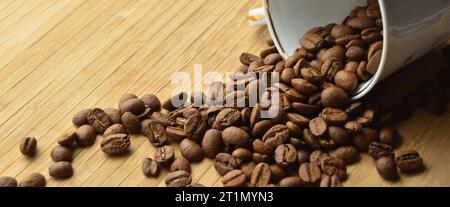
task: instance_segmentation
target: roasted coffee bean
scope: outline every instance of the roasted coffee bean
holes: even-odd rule
[[[358,66],[356,73],[359,79],[363,81],[368,81],[372,76],[367,70],[367,61],[361,61]]]
[[[143,172],[145,176],[150,177],[155,177],[159,176],[160,172],[160,168],[158,163],[154,160],[150,158],[145,158],[143,161],[142,165],[141,167]]]
[[[195,141],[188,139],[184,139],[184,140],[180,142],[180,150],[183,157],[184,157],[191,162],[197,162],[202,160],[203,158],[203,153],[201,148],[199,144],[198,145]]]
[[[146,94],[142,96],[141,99],[144,103],[144,104],[150,108],[151,112],[159,112],[161,109],[161,103],[158,97],[152,94]]]
[[[315,136],[319,137],[324,135],[327,132],[328,128],[327,124],[322,118],[318,117],[313,119],[312,119],[309,124],[309,129],[310,129],[312,134]]]
[[[337,25],[333,27],[331,31],[331,35],[336,39],[340,38],[346,35],[352,35],[353,33],[353,28],[350,27],[346,25]]]
[[[341,158],[330,156],[331,157],[324,158],[321,162],[321,168],[323,173],[328,175],[330,176],[335,175],[341,179],[341,180],[345,180],[347,178],[346,167],[345,163]]]
[[[309,126],[310,119],[304,116],[300,115],[296,113],[288,113],[287,115],[287,119],[297,125],[301,128],[304,128]]]
[[[151,119],[156,121],[160,123],[166,127],[171,126],[175,126],[175,120],[166,114],[158,112],[154,112],[151,116]]]
[[[330,152],[330,155],[336,157],[340,158],[348,165],[356,163],[359,159],[359,153],[357,149],[355,147],[351,146],[342,146],[344,147],[340,147]]]
[[[295,102],[293,104],[292,102],[292,107],[295,111],[296,112],[301,115],[309,117],[313,117],[317,116],[320,112],[320,107],[317,105],[307,104]]]
[[[362,112],[363,106],[361,102],[354,102],[350,104],[345,110],[346,113],[350,116],[354,116],[358,115]]]
[[[326,60],[325,60],[321,68],[321,75],[331,82],[334,81],[335,77],[336,74],[340,71],[344,69],[344,66],[341,60],[336,58],[330,58]]]
[[[151,114],[153,113],[149,107],[147,106],[145,106],[145,108],[144,112],[143,112],[140,114],[136,115],[136,117],[140,120],[144,120],[150,118],[151,118]]]
[[[119,103],[118,105],[120,109],[121,104],[122,104],[127,101],[131,99],[139,98],[134,94],[132,93],[127,93],[122,95],[121,95],[119,99]]]
[[[31,156],[35,155],[37,147],[37,142],[36,138],[32,137],[26,137],[22,139],[20,143],[20,151],[23,155],[27,156]]]
[[[341,187],[341,181],[339,177],[335,175],[329,176],[330,175],[327,175],[323,176],[320,183],[320,187]]]
[[[217,129],[222,130],[228,127],[232,126],[236,126],[239,124],[241,117],[240,111],[230,108],[225,108],[217,114],[215,121],[213,125],[213,128]]]
[[[322,149],[326,150],[330,150],[335,149],[338,145],[334,140],[327,137],[320,137],[319,139],[319,143]]]
[[[272,129],[273,124],[271,120],[263,120],[257,123],[256,123],[252,130],[251,135],[254,138],[261,138],[267,130],[268,131],[271,127]]]
[[[118,109],[112,108],[106,108],[102,110],[104,110],[104,111],[108,116],[111,122],[111,124],[121,124],[122,122],[121,118],[122,114],[121,113]]]
[[[278,106],[274,105],[270,107],[267,110],[267,115],[272,118],[270,119],[273,124],[285,124],[287,120],[287,115],[285,110],[282,106]]]
[[[106,137],[110,135],[117,134],[126,134],[128,133],[124,125],[120,124],[116,124],[112,125],[106,129],[103,135],[105,137]]]
[[[328,134],[329,138],[339,145],[342,146],[344,146],[350,143],[351,141],[350,137],[346,130],[340,127],[338,127],[332,126],[328,128]]]
[[[397,169],[396,162],[394,158],[390,156],[386,157],[383,157],[379,158],[376,162],[376,168],[378,172],[384,179],[389,180],[394,180],[398,179],[398,174]]]
[[[58,138],[57,143],[62,146],[67,147],[73,147],[73,146],[75,142],[78,138],[78,136],[76,132],[72,131],[67,133],[66,133],[62,136]]]
[[[173,147],[171,146],[165,145],[167,146],[164,146],[157,148],[154,155],[154,159],[159,165],[164,166],[169,166],[173,161],[175,157],[175,151]]]
[[[38,173],[32,173],[26,176],[20,181],[18,186],[21,187],[45,187],[46,185],[46,180],[44,176],[42,174]]]
[[[201,146],[203,153],[207,158],[213,159],[217,156],[216,155],[223,151],[224,146],[221,131],[220,131],[216,129],[210,129],[204,134]]]
[[[298,172],[299,174],[299,176],[302,182],[303,183],[307,185],[314,185],[319,184],[322,174],[319,166],[315,164],[309,163],[303,163],[305,164],[301,164]]]
[[[320,150],[316,150],[314,151],[310,154],[309,161],[310,163],[320,165],[323,159],[324,159],[330,156],[329,154]]]
[[[394,152],[392,147],[389,145],[377,142],[371,142],[369,145],[369,150],[368,148],[369,156],[370,154],[373,158],[377,159],[384,156],[394,156]]]
[[[346,70],[342,70],[338,72],[337,72],[335,76],[334,77],[334,81],[338,87],[339,87],[347,91],[347,92],[351,92],[355,90],[358,85],[358,78],[355,73],[350,72]]]
[[[51,158],[56,162],[62,161],[66,161],[71,162],[73,158],[73,153],[71,149],[63,146],[57,146],[53,148],[51,152]]]
[[[274,158],[276,163],[279,165],[284,167],[291,166],[297,161],[297,152],[294,146],[290,144],[284,144],[280,145],[276,148]]]
[[[280,61],[283,60],[283,59],[280,54],[276,53],[272,53],[272,54],[267,55],[264,59],[263,63],[266,65],[274,65]]]
[[[298,77],[297,76],[297,75],[294,68],[286,68],[281,72],[280,77],[280,78],[282,82],[287,84],[291,83],[292,80]]]
[[[404,172],[414,172],[420,170],[424,167],[422,158],[420,156],[418,152],[414,150],[403,150],[398,152],[397,156],[396,161],[397,166]]]
[[[112,123],[108,116],[102,109],[98,108],[94,108],[88,115],[88,121],[91,126],[93,126],[97,133],[103,133]]]
[[[272,155],[257,153],[258,152],[254,152],[252,155],[253,159],[253,163],[254,162],[257,164],[261,163],[265,163],[269,164],[273,163],[273,157]]]
[[[249,127],[252,129],[254,128],[255,124],[261,120],[261,114],[262,108],[260,104],[256,104],[254,108],[252,110],[250,116],[249,125],[250,123]]]
[[[362,128],[362,126],[359,122],[355,121],[351,121],[347,122],[344,126],[344,127],[347,131],[347,133],[351,135],[355,134],[359,132],[361,132]]]
[[[189,172],[187,172],[183,170],[179,170],[179,171],[172,172],[166,175],[165,179],[165,183],[167,187],[185,187],[189,186],[192,181],[192,179]]]
[[[204,134],[207,129],[206,123],[198,112],[188,118],[186,124],[184,125],[184,129],[186,133],[187,137],[188,137],[194,140],[201,140]]]
[[[286,126],[289,130],[291,137],[301,137],[303,132],[301,128],[296,124],[290,121],[288,121],[287,123],[286,121]]]
[[[18,183],[16,179],[11,177],[5,176],[0,176],[0,188],[5,187],[10,188],[14,187],[18,187]]]
[[[368,28],[363,30],[361,33],[361,39],[370,44],[371,43],[381,40],[382,38],[381,30],[379,28],[373,27],[372,28]]]
[[[383,41],[378,41],[374,43],[370,45],[370,46],[368,50],[368,59],[370,59],[374,56],[376,52],[381,51],[383,47]]]
[[[270,181],[271,177],[271,170],[269,165],[265,163],[260,163],[256,165],[252,172],[252,175],[250,180],[250,184],[255,187],[264,187],[268,185]]]
[[[223,176],[224,175],[230,171],[238,168],[238,164],[234,157],[231,155],[227,153],[220,153],[216,155],[214,163],[214,167],[219,174]]]
[[[83,109],[75,114],[72,119],[72,123],[76,126],[78,127],[87,124],[89,124],[88,118],[88,114],[93,110],[89,109]]]
[[[346,64],[344,68],[344,70],[354,74],[358,73],[357,72],[357,70],[360,64],[360,63],[355,61],[351,61],[347,63]]]
[[[130,144],[130,140],[127,134],[113,134],[103,139],[101,144],[101,148],[104,153],[111,155],[116,155],[124,153],[128,151]]]
[[[349,42],[360,39],[360,35],[346,35],[344,36],[343,36],[335,40],[335,44],[341,46],[346,46]]]
[[[232,170],[223,176],[222,181],[224,187],[240,187],[244,186],[246,181],[246,177],[244,173],[240,170]]]
[[[166,129],[164,129],[164,125],[159,122],[154,120],[145,120],[141,122],[141,133],[145,136],[146,136],[150,143],[153,145],[158,147],[166,144],[168,140],[168,137],[166,133]]]
[[[297,79],[292,79],[291,82],[292,86],[299,92],[302,94],[309,95],[314,94],[318,91],[318,87],[307,80],[306,79],[296,78]]]
[[[77,133],[76,141],[77,145],[84,147],[90,146],[93,145],[96,139],[96,132],[93,126],[89,125],[81,125],[77,130],[76,135]]]
[[[317,51],[322,48],[325,44],[325,42],[323,38],[320,35],[312,33],[307,33],[300,39],[300,43],[302,47],[309,51],[313,52]]]
[[[186,172],[191,173],[191,165],[188,160],[183,157],[177,157],[172,163],[170,167],[170,171],[172,172],[180,170],[188,171]]]
[[[278,54],[277,48],[274,46],[271,47],[261,51],[260,53],[260,57],[264,59],[264,62],[265,60],[269,55]],[[264,63],[264,64],[269,65],[274,65],[272,64],[268,64],[269,62],[268,63]]]
[[[367,64],[367,66],[366,70],[369,74],[374,75],[375,75],[378,70],[381,60],[382,56],[382,52],[383,51],[379,50],[370,58]]]
[[[249,150],[245,148],[236,148],[232,153],[232,155],[236,160],[239,163],[247,162],[252,160],[252,152]]]
[[[309,162],[310,153],[308,151],[304,150],[297,150],[297,160],[298,164],[300,164],[301,166],[301,164]]]
[[[168,99],[162,103],[162,108],[163,108],[169,111],[172,111],[182,106],[187,102],[188,98],[188,94],[185,92],[181,92],[179,93],[174,95],[169,99]]]
[[[253,62],[257,60],[261,60],[261,58],[255,55],[248,53],[242,53],[239,58],[241,63],[248,66]]]
[[[300,187],[305,186],[305,184],[303,180],[299,177],[287,177],[280,180],[279,185],[281,187]]]
[[[336,61],[337,60],[342,60],[345,58],[345,54],[346,52],[345,48],[339,45],[337,45],[325,51],[323,55],[319,60],[324,63],[326,61],[330,59],[331,59],[335,60],[330,63],[332,63]],[[323,63],[322,66],[323,68]]]
[[[315,68],[309,67],[307,68],[302,68],[301,71],[301,76],[305,79],[312,83],[318,83],[322,81],[323,79],[323,78],[319,69],[321,68]]]
[[[321,99],[322,103],[325,107],[340,108],[344,106],[348,101],[349,100],[348,97],[347,93],[342,89],[337,87],[329,87],[322,91],[321,95]]]
[[[359,17],[353,18],[348,20],[346,23],[346,25],[347,25],[354,28],[363,30],[364,29],[370,28],[375,26],[375,23],[373,19],[369,17],[365,16],[361,16]]]
[[[380,135],[379,139],[381,143],[387,144],[393,146],[394,146],[397,144],[398,144],[400,136],[398,130],[393,127],[383,127],[380,131]]]
[[[272,147],[275,148],[279,145],[282,144],[286,143],[289,139],[289,129],[284,125],[275,125],[265,133],[262,139],[263,142]]]
[[[259,139],[255,139],[252,144],[252,145],[254,152],[265,155],[270,155],[274,153],[275,148],[265,143],[261,140]]]
[[[130,134],[136,134],[140,133],[141,129],[141,124],[139,119],[137,116],[130,112],[125,112],[122,116],[121,118],[123,125]]]
[[[332,108],[326,108],[321,112],[320,116],[327,124],[332,125],[338,125],[342,124],[346,122],[348,118],[348,116],[343,110]]]
[[[319,138],[312,134],[311,130],[309,128],[305,128],[303,131],[303,134],[304,140],[311,148],[316,149],[320,149],[321,147],[319,140]]]
[[[68,162],[64,161],[59,161],[61,162],[56,162],[51,165],[48,167],[49,175],[57,179],[65,179],[69,178],[73,176],[73,169],[72,165]]]
[[[298,63],[300,59],[302,59],[299,55],[295,54],[294,54],[290,56],[285,60],[283,67],[286,68],[294,68],[294,66]]]
[[[367,43],[360,39],[354,39],[350,41],[345,45],[345,47],[347,50],[352,47],[356,47],[355,46],[363,49],[367,49]]]
[[[250,118],[252,109],[249,107],[247,107],[241,110],[241,119],[242,125],[247,126],[248,126],[250,122]]]
[[[275,164],[271,164],[273,165],[270,165],[271,175],[271,181],[269,182],[277,183],[284,178],[288,176],[288,172],[286,170],[279,166]],[[265,186],[268,187],[270,186]]]
[[[249,144],[250,140],[250,135],[249,137],[248,133],[240,128],[232,126],[227,128],[222,131],[222,136],[224,144],[230,148],[235,149],[233,148],[245,147]]]

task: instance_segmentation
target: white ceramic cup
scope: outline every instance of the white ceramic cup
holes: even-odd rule
[[[379,0],[380,8],[382,14],[384,38],[383,53],[379,69],[372,79],[359,86],[351,98],[355,99],[359,99],[368,93],[376,84],[396,71],[400,68],[417,59],[434,49],[445,44],[450,36],[450,0]],[[250,11],[249,15],[254,17],[259,15],[264,18],[258,21],[253,21],[253,25],[267,24],[273,39],[280,53],[286,58],[296,50],[299,46],[299,38],[312,27],[323,26],[330,23],[340,23],[356,6],[366,6],[366,0],[262,0],[263,4],[263,8]]]

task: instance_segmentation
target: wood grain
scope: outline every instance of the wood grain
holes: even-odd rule
[[[77,149],[74,162],[75,176],[67,180],[54,180],[48,176],[47,167],[52,163],[49,154],[59,135],[72,129],[71,116],[83,108],[116,106],[120,95],[127,92],[139,94],[152,93],[166,99],[177,85],[169,83],[173,72],[181,71],[193,74],[194,64],[203,64],[203,72],[216,71],[223,74],[239,67],[238,56],[244,51],[257,53],[266,47],[265,41],[270,35],[265,27],[252,28],[248,26],[246,11],[259,5],[258,1],[180,0],[34,0],[0,0],[0,175],[13,176],[19,180],[31,172],[40,172],[48,178],[48,186],[164,186],[163,178],[166,171],[158,178],[146,178],[141,171],[140,167],[143,157],[152,157],[155,149],[144,137],[132,137],[131,153],[127,156],[113,158],[105,156],[98,147],[100,136],[93,148]],[[450,155],[447,151],[450,146],[450,116],[434,117],[419,109],[412,119],[399,126],[403,136],[403,147],[412,147],[418,149],[424,157],[427,168],[422,174],[405,176],[400,182],[391,183],[383,181],[377,174],[369,157],[364,156],[361,162],[349,168],[350,177],[345,186],[450,186],[449,168]],[[439,52],[435,52],[381,84],[377,91],[379,99],[392,101],[402,93],[412,88],[421,80],[431,77],[437,63],[443,61]],[[193,165],[193,181],[209,186],[221,186],[220,178],[212,166],[211,159]],[[24,136],[35,136],[38,140],[38,152],[35,158],[26,158],[20,154],[18,144]]]

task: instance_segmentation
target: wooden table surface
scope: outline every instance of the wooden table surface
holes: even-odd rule
[[[256,53],[266,47],[264,42],[270,35],[265,27],[250,28],[246,15],[248,10],[259,6],[258,1],[184,0],[0,0],[0,175],[11,176],[19,179],[32,172],[40,172],[48,178],[48,186],[164,186],[163,179],[166,171],[158,178],[146,178],[141,171],[141,162],[144,157],[152,157],[155,149],[144,137],[132,137],[131,153],[127,156],[114,158],[106,156],[99,148],[100,136],[93,147],[76,150],[74,161],[75,176],[70,179],[62,181],[49,178],[47,168],[52,162],[49,154],[59,136],[72,129],[71,118],[74,113],[83,108],[116,106],[120,95],[127,92],[139,94],[154,93],[165,99],[176,86],[170,83],[171,75],[177,71],[193,72],[194,64],[201,63],[204,71],[216,71],[223,73],[236,69],[239,65],[238,56],[245,51]],[[412,147],[420,151],[427,166],[425,171],[418,175],[403,176],[400,181],[393,183],[383,181],[375,171],[372,159],[366,156],[357,164],[349,167],[350,178],[344,186],[450,186],[450,116],[450,112],[441,117],[434,117],[419,109],[411,120],[399,126],[403,137],[403,147]],[[442,59],[439,52],[434,52],[407,70],[380,84],[379,99],[392,101],[398,99],[398,95],[416,86],[420,80],[429,77]],[[209,186],[221,186],[220,178],[212,166],[212,160],[206,160],[193,166],[193,181]],[[38,154],[33,158],[26,158],[19,153],[19,140],[26,136],[35,136],[38,140]]]

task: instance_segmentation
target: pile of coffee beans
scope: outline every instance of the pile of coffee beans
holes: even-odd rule
[[[424,169],[424,163],[417,150],[407,149],[395,152],[402,137],[393,125],[397,122],[403,122],[412,116],[413,110],[423,106],[432,114],[441,115],[446,111],[447,103],[450,99],[450,70],[442,68],[434,80],[426,81],[415,91],[405,96],[401,104],[383,109],[373,101],[351,102],[349,98],[358,85],[370,79],[377,72],[382,53],[383,39],[383,29],[379,7],[376,1],[369,1],[368,6],[355,8],[342,24],[332,24],[311,29],[300,40],[301,47],[291,56],[284,60],[275,47],[273,41],[267,41],[269,48],[262,51],[258,56],[244,52],[239,59],[242,64],[237,73],[230,75],[232,82],[217,82],[211,85],[206,93],[194,92],[189,96],[184,91],[162,102],[154,94],[146,94],[140,97],[130,93],[121,96],[117,108],[95,108],[82,110],[75,114],[72,120],[77,129],[61,136],[57,141],[58,145],[50,152],[53,162],[48,169],[49,175],[57,179],[68,179],[75,174],[71,164],[74,149],[93,146],[98,135],[103,135],[99,149],[111,156],[124,155],[130,150],[131,136],[141,134],[156,148],[153,157],[143,159],[141,168],[145,176],[158,177],[163,169],[171,172],[165,177],[166,185],[172,187],[198,187],[202,184],[192,183],[191,163],[201,162],[205,157],[214,160],[214,168],[222,176],[222,184],[227,187],[291,187],[306,186],[339,187],[348,177],[347,166],[358,162],[361,153],[367,153],[376,160],[376,169],[383,178],[390,180],[399,179],[398,169],[404,172],[416,172]],[[12,177],[0,177],[0,186],[9,187],[21,186],[32,187],[45,187],[45,177],[36,173],[28,176],[19,183]],[[36,150],[37,143],[35,138],[24,138],[20,145],[21,152],[27,156],[32,156]],[[276,75],[280,76],[280,82],[264,83],[265,78]],[[173,143],[179,143],[180,156],[176,158]],[[450,60],[449,45],[444,50],[445,59]],[[250,97],[256,94],[256,102],[251,104]],[[173,100],[182,100],[182,106],[175,104]],[[265,112],[271,114],[270,118],[261,115]]]

